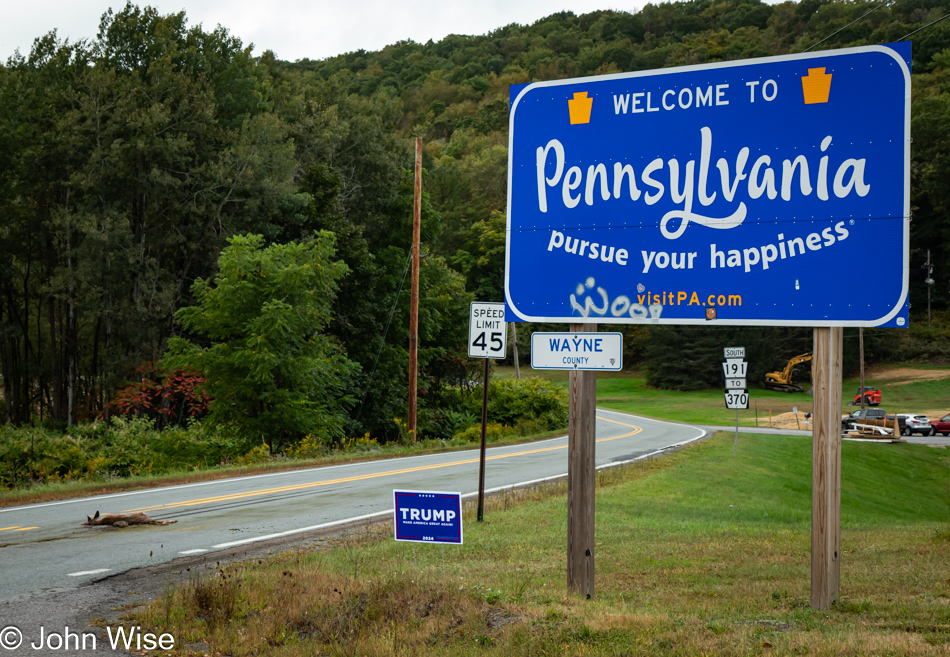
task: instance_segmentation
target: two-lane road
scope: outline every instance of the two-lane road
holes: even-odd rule
[[[276,473],[0,509],[0,599],[22,593],[63,586],[189,555],[200,554],[302,533],[392,511],[392,489],[456,490],[468,496],[478,492],[478,450],[467,451],[398,458]],[[700,439],[706,433],[697,428],[652,420],[598,409],[596,459],[598,468],[624,462],[679,444]],[[562,437],[533,443],[493,448],[487,451],[486,489],[504,488],[564,475],[567,469],[567,437]],[[103,513],[145,513],[158,520],[177,520],[177,524],[120,529],[81,526],[84,519],[98,510]]]

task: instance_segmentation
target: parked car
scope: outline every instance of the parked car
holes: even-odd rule
[[[933,435],[938,433],[944,436],[950,435],[950,413],[940,419],[931,422],[933,429]]]
[[[902,430],[905,435],[910,435],[915,433],[919,433],[923,435],[933,435],[935,430],[927,416],[918,414],[898,414],[898,418],[903,418],[904,421]]]
[[[854,430],[855,423],[859,423],[863,420],[888,421],[893,421],[896,417],[898,421],[898,429],[900,433],[904,433],[906,429],[905,422],[908,414],[888,415],[884,409],[876,408],[866,407],[854,411],[849,415],[843,416],[841,422],[843,434],[844,433]]]
[[[865,407],[867,408],[859,409],[842,418],[842,431],[846,432],[853,429],[854,422],[862,420],[883,420],[887,419],[886,413],[884,409]]]

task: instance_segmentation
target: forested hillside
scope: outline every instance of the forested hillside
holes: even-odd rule
[[[637,13],[603,11],[579,16],[566,12],[478,36],[452,35],[436,43],[398,42],[378,52],[355,52],[320,61],[279,62],[270,51],[259,57],[224,27],[211,31],[189,26],[184,13],[168,15],[132,5],[103,17],[97,39],[69,44],[50,34],[0,68],[0,364],[6,421],[18,424],[40,421],[63,426],[107,414],[117,393],[138,377],[136,370],[161,361],[172,338],[179,338],[176,362],[196,364],[228,340],[257,355],[252,342],[267,354],[256,371],[224,374],[272,391],[274,400],[288,384],[267,368],[301,341],[321,346],[307,357],[327,365],[322,385],[336,391],[308,410],[329,420],[293,426],[288,441],[308,433],[308,425],[341,435],[397,436],[406,398],[408,351],[408,267],[412,201],[412,138],[423,137],[425,166],[420,354],[423,431],[438,424],[451,409],[452,387],[472,379],[464,348],[469,300],[502,300],[509,85],[532,81],[801,52],[858,19],[818,47],[822,49],[896,41],[950,13],[947,0],[900,0],[890,3],[807,0],[768,6],[754,0],[696,1],[647,5]],[[922,262],[929,247],[935,266],[934,308],[946,308],[950,239],[950,20],[927,27],[914,36],[911,295],[913,320],[926,323]],[[222,332],[199,320],[220,296],[248,310],[248,297],[235,293],[274,294],[243,283],[277,266],[291,291],[308,267],[327,267],[320,321],[301,334],[292,320],[252,335]],[[779,366],[778,360],[809,349],[808,331],[669,330],[628,329],[630,355],[655,360],[685,345],[698,352],[726,337],[757,342],[762,372]],[[883,333],[870,336],[869,353],[878,359],[906,354],[948,358],[950,349],[923,335],[908,353],[905,342]],[[855,264],[855,293],[863,293],[862,273],[873,261]],[[652,379],[659,385],[681,385],[676,371]],[[263,300],[254,311],[271,318],[275,309]],[[304,251],[266,250],[294,242]],[[227,276],[218,268],[235,261]]]

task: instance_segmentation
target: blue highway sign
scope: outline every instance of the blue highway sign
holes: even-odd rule
[[[420,491],[394,490],[394,523],[395,541],[462,544],[463,540],[462,526],[461,497],[460,493],[452,493],[432,491]]]
[[[910,43],[901,43],[742,61],[538,83],[513,88],[510,121],[506,301],[509,321],[820,326],[907,326],[908,311]],[[873,271],[873,284],[867,285],[867,271]]]

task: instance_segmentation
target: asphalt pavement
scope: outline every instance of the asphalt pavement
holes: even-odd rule
[[[152,566],[179,558],[280,539],[392,513],[394,489],[452,491],[468,496],[477,494],[479,457],[477,449],[290,471],[0,509],[0,600],[13,595],[78,584],[136,568]],[[598,468],[623,463],[706,435],[701,429],[598,409],[596,459]],[[486,488],[490,490],[524,485],[567,474],[567,437],[563,436],[543,441],[487,450]],[[84,520],[96,512],[125,514],[143,512],[158,520],[176,520],[176,524],[164,526],[135,526],[122,529],[83,526]]]

